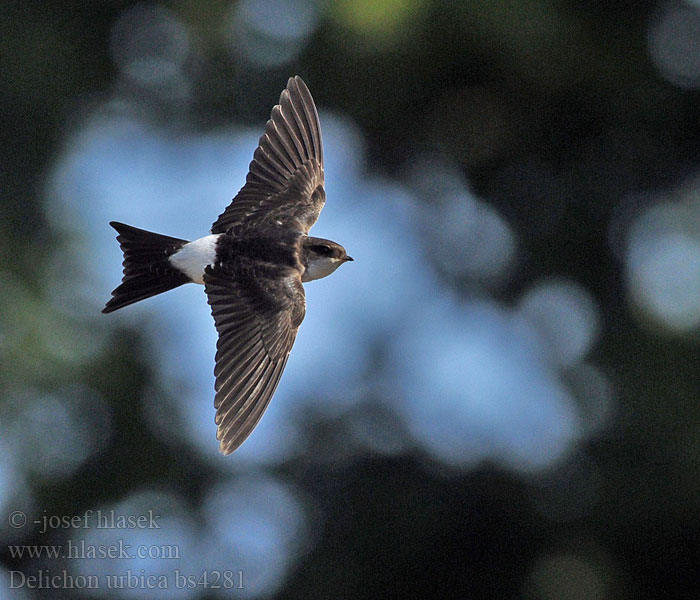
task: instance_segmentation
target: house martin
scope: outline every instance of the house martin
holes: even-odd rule
[[[258,423],[276,389],[306,310],[305,295],[302,283],[328,276],[342,264],[353,260],[341,245],[329,240],[308,236],[325,202],[323,154],[319,116],[310,92],[299,76],[290,79],[271,115],[249,167],[245,184],[229,205],[213,224],[210,234],[193,241],[160,235],[117,222],[111,222],[124,255],[122,280],[102,312],[108,313],[190,282],[203,285],[218,334],[215,362],[215,420],[220,451],[227,456],[241,445]]]

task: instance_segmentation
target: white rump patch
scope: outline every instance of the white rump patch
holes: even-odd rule
[[[175,253],[169,257],[170,263],[190,278],[195,283],[204,284],[203,277],[205,267],[214,264],[216,257],[216,242],[221,234],[212,234],[193,241],[188,243]]]

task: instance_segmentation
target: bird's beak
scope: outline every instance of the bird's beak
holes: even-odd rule
[[[344,260],[347,261],[354,261],[354,259],[350,256],[346,256]]]

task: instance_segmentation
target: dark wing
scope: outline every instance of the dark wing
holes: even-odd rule
[[[325,202],[322,141],[318,114],[310,92],[301,78],[297,76],[288,80],[287,88],[282,92],[279,104],[273,107],[271,118],[267,123],[249,168],[246,183],[223,213],[218,217],[211,229],[212,233],[224,233],[235,225],[252,226],[268,223],[288,227],[306,234],[317,219]]]
[[[221,267],[207,267],[204,276],[205,288],[218,333],[215,373],[215,398],[217,437],[220,441],[220,452],[229,454],[242,444],[258,423],[277,386],[294,342],[298,328],[305,315],[305,297],[299,274],[290,272],[289,276],[267,275],[238,265],[235,273]]]

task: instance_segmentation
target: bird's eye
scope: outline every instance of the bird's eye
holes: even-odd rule
[[[317,246],[317,252],[321,255],[326,257],[331,255],[332,251],[330,247],[321,245],[322,246]]]

